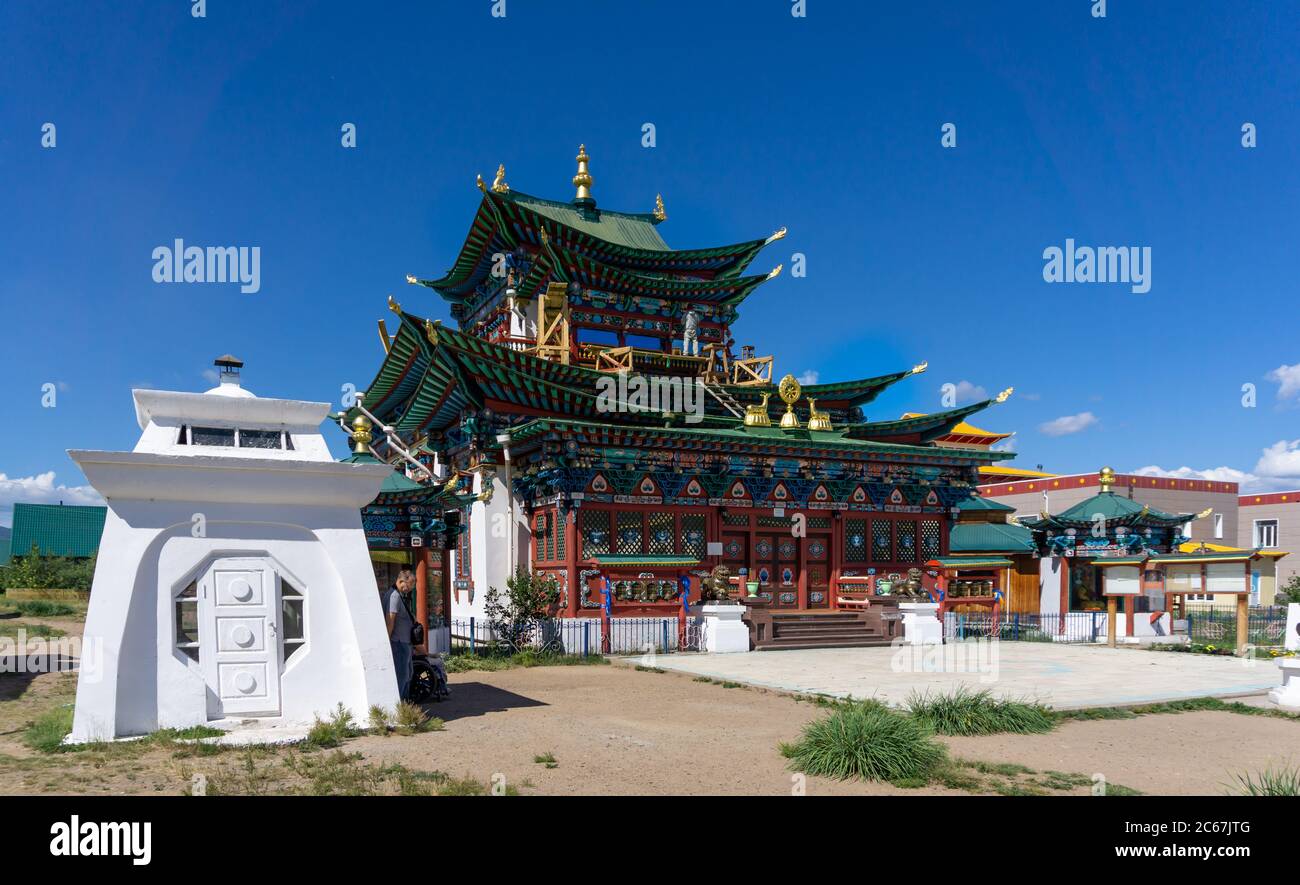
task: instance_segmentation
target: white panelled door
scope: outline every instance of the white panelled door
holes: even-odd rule
[[[202,582],[210,647],[215,653],[206,656],[205,676],[210,692],[209,717],[220,718],[235,715],[277,715],[280,711],[280,653],[277,633],[278,599],[276,572],[264,560],[231,558],[217,561],[207,572]]]

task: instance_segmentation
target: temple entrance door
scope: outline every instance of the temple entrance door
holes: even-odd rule
[[[806,604],[808,608],[829,608],[829,599],[830,569],[831,557],[830,553],[831,539],[830,535],[809,535],[802,539],[802,560],[804,565]]]

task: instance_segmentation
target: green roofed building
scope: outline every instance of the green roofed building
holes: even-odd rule
[[[103,531],[107,510],[104,506],[54,505],[15,502],[10,551],[12,556],[23,556],[35,548],[43,555],[88,558],[96,555]]]
[[[668,214],[660,197],[649,212],[618,212],[596,204],[587,151],[579,149],[574,199],[557,202],[512,189],[502,166],[481,192],[467,235],[443,276],[407,279],[423,296],[418,306],[388,302],[396,319],[380,322],[384,355],[375,378],[338,422],[375,438],[366,451],[403,469],[411,481],[436,490],[453,481],[459,497],[437,499],[462,526],[446,554],[423,563],[449,574],[453,617],[481,616],[488,588],[501,588],[519,566],[551,575],[560,587],[560,614],[673,617],[700,599],[701,579],[720,566],[756,586],[757,597],[774,612],[834,612],[851,593],[872,592],[877,579],[898,582],[933,558],[950,554],[950,531],[979,481],[979,468],[1012,456],[982,448],[939,445],[966,419],[1011,393],[943,412],[874,419],[863,412],[883,391],[925,370],[926,364],[874,372],[863,378],[805,385],[774,370],[780,358],[736,345],[732,330],[744,302],[769,290],[780,270],[749,272],[763,249],[787,236],[785,229],[722,246],[677,249],[664,236]],[[790,336],[817,337],[829,321],[810,305],[792,305],[786,330]],[[440,308],[450,311],[451,325],[431,317]]]

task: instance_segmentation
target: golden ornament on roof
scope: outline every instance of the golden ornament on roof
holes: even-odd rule
[[[771,423],[767,408],[771,393],[766,391],[762,396],[762,404],[747,404],[744,419],[744,427],[770,427]]]
[[[359,454],[367,454],[371,451],[369,447],[372,439],[371,429],[374,424],[363,414],[359,414],[352,420],[352,439],[354,443],[353,452]]]
[[[580,145],[579,152],[576,158],[578,165],[577,174],[573,177],[572,182],[577,189],[575,200],[587,200],[591,198],[590,188],[593,184],[594,180],[589,171],[588,164],[590,159],[585,150],[585,145]]]
[[[510,191],[509,185],[505,181],[505,168],[504,164],[500,164],[496,173],[491,189],[495,193],[505,193]]]
[[[1115,471],[1109,466],[1105,466],[1099,471],[1098,481],[1102,492],[1107,492],[1111,491],[1111,487],[1115,481]]]
[[[807,426],[809,430],[828,432],[834,430],[828,413],[824,411],[817,411],[815,404],[815,398],[808,398],[809,408],[809,420]]]
[[[1003,403],[1010,397],[1014,390],[1014,387],[1009,387],[997,395],[994,402],[999,404]]]
[[[390,295],[388,297],[388,306],[391,311],[401,316],[402,311],[400,304]]]
[[[655,202],[655,206],[653,216],[656,220],[661,222],[667,219],[663,200],[661,194],[657,194]]]
[[[919,374],[925,372],[928,368],[928,361],[924,361],[919,364],[915,366],[911,369],[911,374]]]
[[[476,187],[481,191],[485,193],[487,192],[486,186],[482,178],[481,174],[476,174]]]
[[[792,409],[793,403],[799,399],[802,389],[799,383],[792,374],[787,374],[780,380],[778,388],[778,395],[786,404],[787,408],[780,421],[781,429],[794,429],[800,426],[797,416]]]
[[[417,284],[419,281],[415,276],[411,274],[406,274],[406,282],[409,284]]]

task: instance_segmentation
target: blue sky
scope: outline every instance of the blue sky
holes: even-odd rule
[[[1185,467],[1267,488],[1300,487],[1300,380],[1295,283],[1300,130],[1297,13],[1289,3],[1108,0],[1106,18],[1092,17],[1093,1],[856,3],[806,0],[806,17],[792,17],[790,0],[611,2],[507,0],[505,18],[492,17],[493,0],[387,3],[207,1],[205,18],[193,18],[189,1],[97,3],[13,0],[0,6],[0,251],[8,431],[0,441],[0,525],[13,500],[84,500],[88,494],[66,448],[129,449],[137,438],[130,388],[205,389],[212,358],[228,350],[246,359],[245,384],[263,395],[336,401],[347,382],[364,388],[381,360],[375,327],[390,292],[413,312],[447,318],[442,301],[403,282],[406,273],[438,277],[453,261],[479,198],[472,181],[504,162],[514,188],[568,200],[578,142],[587,144],[600,206],[647,212],[662,191],[670,219],[659,229],[673,247],[712,245],[791,231],[756,260],[755,271],[806,255],[807,277],[780,276],[745,303],[735,338],[777,356],[777,374],[816,372],[822,382],[878,374],[929,360],[929,372],[899,385],[868,410],[875,419],[941,408],[940,385],[1017,393],[977,423],[1016,434],[1017,464],[1057,471]],[[190,244],[260,246],[262,290],[242,295],[236,286],[153,283],[151,251],[180,237]],[[1125,285],[1045,283],[1043,249],[1070,238],[1083,245],[1151,247],[1152,290],[1137,296]],[[357,125],[357,148],[341,147],[340,126]],[[1242,147],[1243,123],[1257,126],[1258,148]],[[957,125],[957,147],[941,146],[941,126]],[[1257,385],[1257,406],[1242,407],[1243,384]],[[44,123],[55,123],[56,147],[41,147]],[[645,122],[656,125],[657,146],[641,147]],[[57,404],[41,405],[51,383]]]

